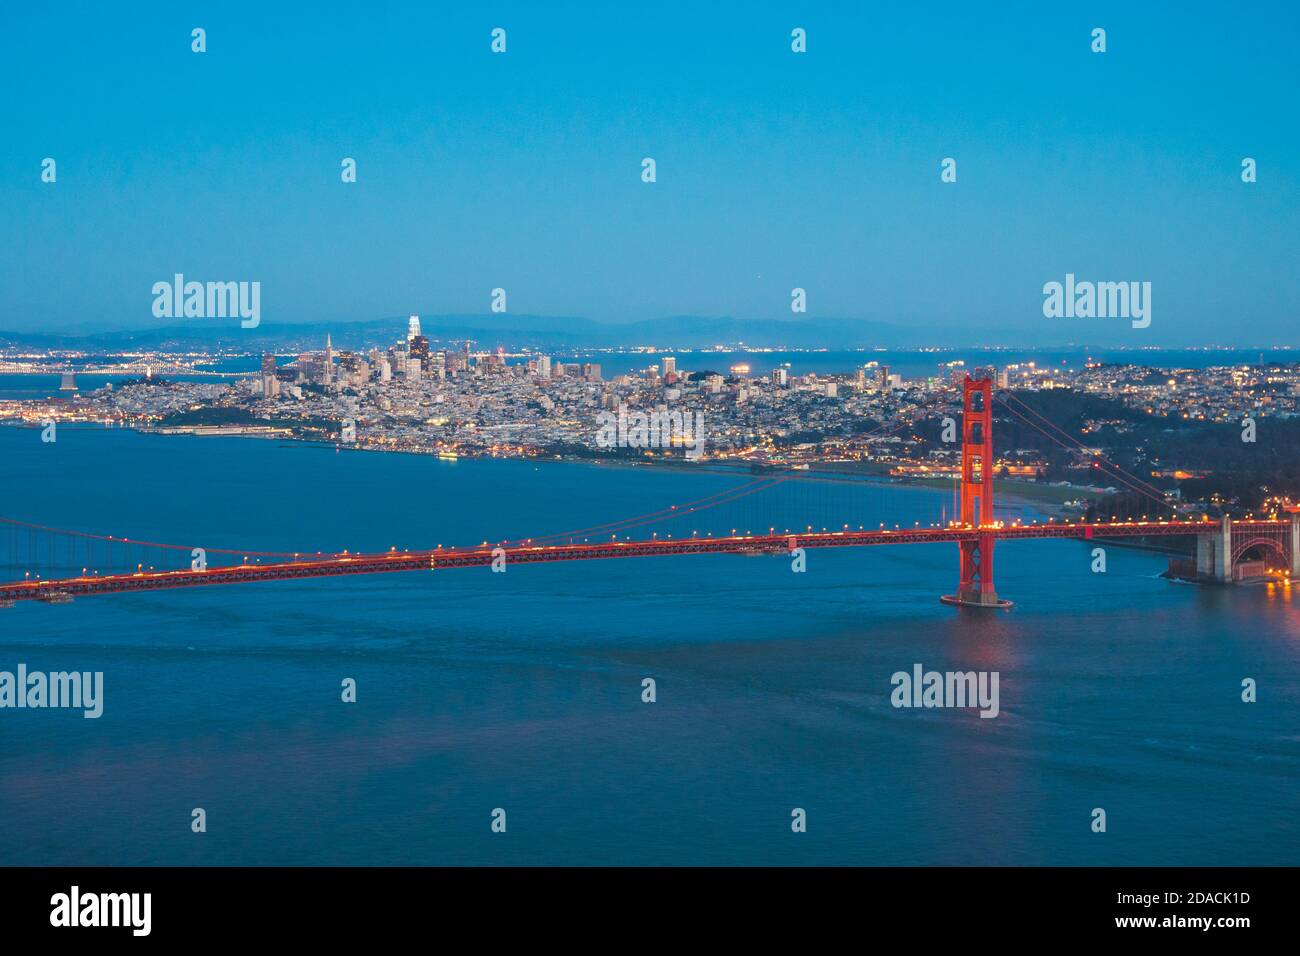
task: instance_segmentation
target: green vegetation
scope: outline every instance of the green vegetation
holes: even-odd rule
[[[200,408],[174,413],[163,418],[159,424],[165,427],[210,426],[245,426],[269,424],[264,420],[255,418],[249,409],[242,407],[216,406],[205,406]]]

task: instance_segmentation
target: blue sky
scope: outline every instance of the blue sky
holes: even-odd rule
[[[1298,15],[1292,5],[1172,4],[544,3],[244,4],[58,4],[58,9],[6,9],[0,39],[0,328],[60,332],[153,325],[151,285],[180,272],[193,279],[261,281],[263,323],[488,311],[490,289],[505,287],[510,311],[621,321],[680,314],[790,319],[790,288],[806,287],[810,314],[933,328],[936,342],[980,344],[982,326],[1023,331],[1027,342],[1253,345],[1300,341],[1300,188]],[[1070,272],[1084,279],[1152,282],[1152,327],[1136,331],[1124,320],[1043,318],[1041,286]],[[808,53],[790,52],[790,30],[807,28]],[[490,30],[506,28],[508,53],[490,53]],[[957,159],[958,183],[940,183],[942,158]],[[206,28],[208,52],[190,52],[190,29]],[[357,159],[358,182],[340,182],[341,158]],[[1256,158],[1259,182],[1241,183],[1240,161]],[[1107,53],[1090,52],[1090,30],[1107,29]],[[57,183],[40,182],[41,159],[57,159]],[[655,157],[659,181],[641,183],[640,161]]]

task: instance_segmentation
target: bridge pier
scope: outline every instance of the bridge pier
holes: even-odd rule
[[[1300,577],[1300,513],[1291,514],[1289,539],[1290,547],[1290,577],[1295,578]]]
[[[1011,607],[1011,602],[999,598],[996,592],[993,575],[993,552],[995,539],[992,534],[980,534],[976,540],[960,543],[960,578],[956,595],[945,595],[941,597],[941,602],[960,606],[1004,608]]]
[[[1196,543],[1196,579],[1204,581],[1212,580],[1214,574],[1215,536],[1210,534],[1198,534],[1195,539]]]
[[[1226,515],[1221,518],[1220,527],[1214,535],[1214,556],[1213,577],[1216,582],[1223,583],[1230,583],[1232,578],[1232,530],[1231,519]]]
[[[1232,549],[1232,531],[1230,517],[1223,516],[1218,527],[1207,533],[1198,534],[1196,538],[1196,573],[1199,580],[1230,583],[1232,575],[1231,559]]]

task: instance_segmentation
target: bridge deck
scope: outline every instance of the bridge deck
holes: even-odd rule
[[[997,540],[1123,538],[1215,533],[1219,525],[1206,521],[1134,521],[1119,523],[1084,523],[1000,524],[979,528],[957,526],[931,528],[665,539],[542,546],[520,544],[501,547],[508,565],[548,562],[698,554],[743,554],[788,551],[791,547],[826,548],[972,541],[989,534]],[[314,559],[191,570],[158,571],[0,584],[0,601],[42,600],[110,593],[361,574],[490,566],[496,553],[492,546],[332,556]],[[1234,530],[1277,531],[1291,526],[1288,520],[1234,521]]]

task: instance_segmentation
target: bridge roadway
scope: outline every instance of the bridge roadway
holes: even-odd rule
[[[526,543],[502,546],[507,566],[530,563],[696,554],[787,553],[790,549],[963,542],[991,534],[996,540],[1124,538],[1214,533],[1219,523],[1203,521],[1130,521],[1109,523],[1055,522],[1028,524],[996,524],[979,528],[955,525],[947,527],[666,539],[539,546]],[[246,564],[197,570],[153,571],[0,584],[0,602],[65,600],[71,597],[109,593],[375,573],[491,566],[497,551],[492,545],[478,547],[330,556],[265,564]],[[1291,527],[1288,520],[1249,520],[1233,522],[1233,530],[1275,531]]]

